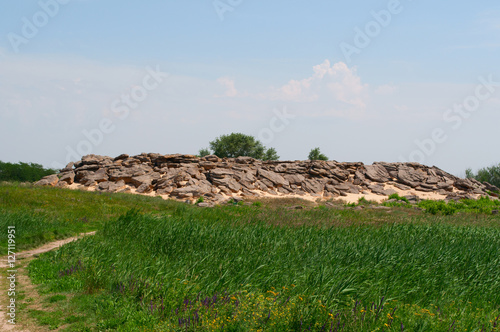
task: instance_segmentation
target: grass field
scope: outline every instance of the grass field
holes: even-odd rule
[[[363,203],[364,209],[345,208],[341,205],[309,207],[300,201],[264,201],[260,204],[223,206],[208,209],[147,197],[128,195],[106,195],[95,193],[5,185],[0,187],[1,224],[19,222],[17,228],[26,228],[25,247],[52,238],[97,228],[97,235],[66,245],[60,250],[44,254],[29,264],[29,274],[51,310],[30,312],[36,322],[54,329],[60,326],[69,331],[309,331],[500,331],[500,216],[490,214],[498,205],[490,200],[477,203],[465,202],[451,213],[439,203],[429,205],[425,210],[404,206],[381,207]],[[288,205],[304,204],[305,209],[287,209]],[[41,234],[41,240],[33,241],[32,234]],[[84,216],[88,222],[79,222]]]

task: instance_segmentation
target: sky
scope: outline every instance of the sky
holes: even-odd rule
[[[143,1],[62,0],[16,1],[0,0],[0,160],[7,162],[35,162],[51,168],[59,168],[90,153],[115,157],[123,153],[134,155],[142,152],[195,154],[217,137],[235,132],[253,136],[269,148],[275,148],[281,160],[306,160],[310,150],[317,147],[332,160],[372,162],[381,161],[391,162],[410,161],[437,167],[462,177],[466,168],[477,169],[499,163],[500,83],[500,3],[496,1],[467,2],[418,0],[358,1],[241,0]]]

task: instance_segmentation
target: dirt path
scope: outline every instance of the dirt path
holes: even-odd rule
[[[37,255],[50,251],[70,242],[71,242],[88,235],[94,235],[96,232],[91,232],[87,233],[83,233],[78,236],[52,242],[46,244],[40,247],[16,253],[16,280],[18,283],[15,290],[28,289],[35,291],[29,279],[25,270],[27,263]],[[5,278],[9,275],[7,271],[8,265],[8,257],[5,256],[0,258],[0,271],[2,271],[0,277],[0,331],[31,331],[29,330],[24,330],[20,328],[19,324],[14,325],[8,322],[7,309],[6,307],[10,301],[7,293],[9,281]]]

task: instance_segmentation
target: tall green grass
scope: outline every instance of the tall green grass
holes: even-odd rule
[[[51,219],[41,214],[34,214],[27,212],[9,212],[4,210],[0,210],[0,228],[3,232],[0,232],[0,255],[7,255],[7,249],[8,234],[7,230],[9,226],[15,226],[15,248],[14,252],[19,252],[23,250],[39,246],[47,242],[68,237],[77,233],[77,231],[86,228],[85,221],[79,220],[71,224],[56,220]]]
[[[497,330],[500,300],[500,228],[494,227],[459,226],[429,222],[414,223],[346,224],[341,227],[327,223],[293,223],[284,210],[266,211],[276,218],[280,215],[283,220],[270,222],[258,207],[234,207],[199,210],[179,207],[168,216],[145,215],[132,211],[109,223],[95,236],[67,245],[57,252],[47,254],[30,264],[30,274],[34,283],[45,283],[48,292],[84,292],[94,304],[85,307],[94,308],[112,302],[112,309],[90,309],[97,318],[96,328],[125,330],[234,331],[263,330],[267,331],[326,330],[443,331],[454,330]],[[335,217],[334,212],[320,209],[297,215],[306,218],[319,213],[326,219]]]
[[[39,187],[5,182],[0,184],[0,231],[0,255],[5,255],[7,251],[7,226],[16,226],[16,250],[18,251],[35,247],[51,241],[98,229],[109,219],[114,218],[133,208],[138,208],[145,212],[158,213],[166,213],[182,203],[167,201],[157,198],[126,194],[116,194],[92,192],[55,188]]]

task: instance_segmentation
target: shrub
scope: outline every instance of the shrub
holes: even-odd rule
[[[391,199],[395,199],[399,201],[406,201],[404,202],[409,203],[409,200],[405,197],[400,197],[398,193],[394,193],[394,194],[389,195],[388,199],[390,200]]]
[[[319,147],[316,147],[309,152],[308,159],[311,160],[320,160],[327,161],[328,159],[328,157],[320,152],[320,151]]]

